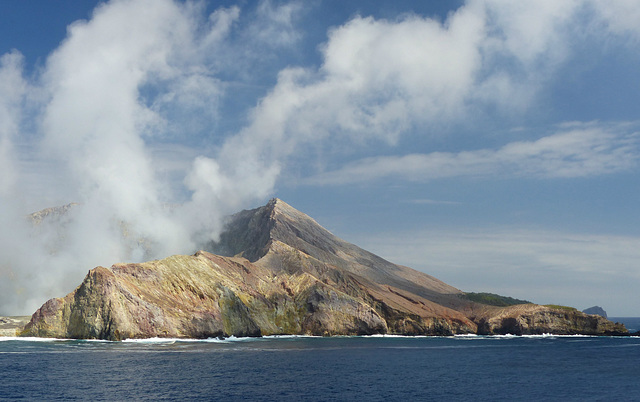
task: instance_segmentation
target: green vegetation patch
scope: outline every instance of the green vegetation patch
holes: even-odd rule
[[[565,306],[561,305],[549,304],[548,305],[544,305],[544,306],[549,308],[562,310],[571,311],[576,311],[577,309],[573,307]]]
[[[495,306],[503,307],[521,304],[531,304],[531,302],[514,298],[491,293],[481,293],[467,292],[462,295],[463,298],[478,303]]]

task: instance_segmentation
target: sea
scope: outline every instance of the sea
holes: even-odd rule
[[[519,401],[544,400],[583,401],[640,401],[640,337],[540,336],[506,336],[409,337],[389,336],[344,337],[306,337],[290,336],[196,340],[152,339],[119,342],[26,338],[0,338],[0,400],[52,401],[57,400],[125,401],[136,400],[243,401]],[[632,330],[640,330],[640,318],[611,318],[626,324]]]

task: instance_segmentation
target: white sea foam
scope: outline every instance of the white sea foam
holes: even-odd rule
[[[306,335],[270,335],[266,336],[263,336],[262,339],[293,339],[302,338],[300,339],[309,338],[323,338],[322,336]]]
[[[408,335],[386,334],[374,334],[372,335],[357,336],[353,336],[351,337],[374,338],[393,338],[412,339],[433,338],[439,338],[435,336],[415,335]]]
[[[238,337],[232,336],[224,338],[208,338],[204,339],[188,338],[162,338],[158,337],[150,338],[133,338],[122,340],[121,342],[115,341],[96,339],[81,339],[59,338],[31,337],[0,337],[0,342],[5,341],[40,342],[76,342],[99,343],[121,343],[144,344],[163,344],[186,343],[222,343],[245,342],[285,339],[312,338],[322,338],[322,337],[303,335],[272,335],[261,337]]]
[[[522,335],[522,337],[527,338],[596,338],[600,336],[594,335],[584,335],[580,334],[562,335],[546,333],[545,334],[539,335]]]
[[[357,336],[336,336],[328,337],[308,335],[271,335],[259,337],[238,337],[232,336],[224,338],[208,338],[204,339],[188,338],[162,338],[158,337],[150,338],[131,338],[120,341],[122,342],[97,339],[80,339],[58,338],[30,337],[0,337],[0,342],[7,341],[40,342],[76,342],[99,343],[120,343],[143,344],[164,344],[187,343],[225,343],[254,342],[274,340],[316,339],[357,338],[394,339],[433,339],[442,338],[478,340],[483,339],[515,339],[519,338],[542,339],[569,338],[597,338],[600,336],[590,335],[556,335],[548,333],[537,335],[516,335],[512,334],[498,335],[479,335],[470,333],[468,334],[458,334],[451,336],[431,336],[419,335],[415,336],[388,334],[380,334]],[[631,336],[628,338],[638,338],[638,336]]]
[[[543,339],[568,338],[597,338],[600,336],[594,335],[583,335],[579,334],[569,335],[563,335],[547,333],[542,334],[528,335],[516,335],[512,334],[496,335],[477,335],[471,334],[459,335],[455,335],[456,338],[460,337],[478,339],[509,339],[520,338]]]
[[[58,338],[54,338],[32,337],[0,337],[0,342],[5,341],[18,341],[41,342],[53,342],[66,341],[70,341],[71,339]]]
[[[162,338],[154,337],[156,338],[130,339],[126,339],[121,341],[124,343],[138,343],[159,344],[169,344],[174,343],[180,339],[176,338]]]
[[[208,338],[204,339],[188,338],[162,338],[158,337],[150,338],[134,338],[126,339],[121,342],[125,343],[152,344],[171,344],[179,342],[180,343],[223,343],[244,342],[248,342],[269,339],[275,339],[288,337],[289,338],[298,337],[294,335],[290,336],[285,336],[252,337],[237,337],[233,336],[222,338]]]

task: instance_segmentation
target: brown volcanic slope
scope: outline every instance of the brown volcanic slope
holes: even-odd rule
[[[219,242],[208,247],[216,254],[201,251],[192,256],[174,256],[161,260],[138,264],[116,264],[110,268],[98,267],[90,271],[81,285],[66,297],[48,301],[34,314],[22,335],[73,338],[119,339],[153,337],[179,337],[254,336],[280,334],[342,335],[369,334],[446,335],[461,333],[560,333],[604,334],[625,333],[625,329],[602,318],[568,310],[555,309],[531,304],[500,308],[473,303],[461,297],[462,292],[430,276],[406,267],[396,265],[334,236],[309,217],[275,198],[263,207],[239,213],[232,217]]]

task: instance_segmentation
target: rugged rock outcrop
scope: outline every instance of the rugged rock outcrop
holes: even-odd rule
[[[492,311],[474,318],[478,323],[478,334],[495,335],[499,334],[526,335],[556,334],[561,335],[581,334],[586,335],[623,335],[628,332],[622,324],[612,322],[602,317],[595,315],[588,315],[571,308],[557,306],[553,307],[530,304],[525,304],[510,307],[498,312]]]
[[[98,267],[90,271],[80,286],[66,297],[49,300],[32,317],[22,335],[71,338],[121,339],[155,337],[184,337],[195,338],[284,334],[337,335],[390,334],[423,335],[449,335],[461,333],[499,334],[558,333],[612,334],[624,332],[624,327],[619,327],[599,317],[530,304],[506,307],[487,306],[468,300],[461,291],[430,276],[402,266],[396,265],[340,239],[317,224],[314,220],[275,198],[264,207],[240,213],[231,218],[218,243],[208,245],[209,251],[200,251],[192,256],[173,256],[165,259],[138,264],[117,264],[109,268]]]

